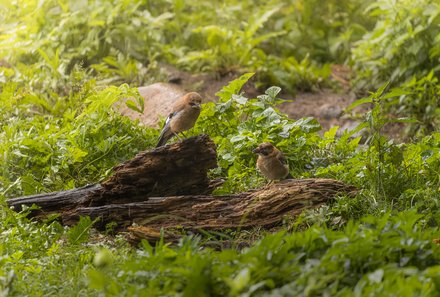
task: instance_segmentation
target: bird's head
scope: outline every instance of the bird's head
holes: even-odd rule
[[[185,96],[188,103],[192,108],[200,109],[200,106],[202,102],[202,98],[199,93],[193,92],[191,92],[185,95]]]
[[[272,144],[268,142],[263,142],[265,143],[262,143],[256,148],[251,152],[264,156],[268,156],[273,152],[275,148]]]

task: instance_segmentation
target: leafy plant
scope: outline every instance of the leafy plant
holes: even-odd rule
[[[185,52],[184,56],[179,58],[177,63],[183,65],[190,65],[192,69],[196,68],[208,71],[208,67],[221,73],[226,73],[239,70],[246,69],[252,65],[255,60],[254,56],[258,55],[261,60],[266,58],[265,53],[257,48],[261,43],[284,34],[285,32],[281,31],[277,32],[272,32],[262,35],[257,35],[257,31],[268,21],[270,17],[280,10],[281,6],[278,5],[274,7],[262,7],[260,11],[255,15],[251,16],[241,30],[234,28],[221,27],[217,25],[210,25],[201,27],[197,27],[192,30],[193,33],[201,36],[196,38],[201,38],[205,41],[201,50]]]
[[[320,65],[310,60],[308,55],[303,60],[299,61],[292,56],[285,59],[280,59],[269,57],[266,62],[260,61],[256,61],[256,65],[260,64],[260,72],[259,76],[261,81],[267,81],[277,85],[285,86],[290,93],[294,93],[298,90],[303,91],[316,91],[320,87],[326,85],[326,81],[329,79],[331,73],[330,64]]]
[[[355,291],[361,294],[381,289],[387,292],[407,292],[431,295],[437,290],[438,267],[437,247],[430,239],[438,232],[433,229],[423,229],[423,221],[420,216],[414,212],[405,212],[393,217],[388,213],[379,218],[366,217],[360,223],[350,222],[342,231],[333,231],[325,228],[314,226],[303,232],[286,233],[280,232],[268,236],[249,248],[241,251],[231,250],[215,251],[208,249],[200,250],[196,238],[183,238],[175,249],[160,243],[153,249],[148,243],[143,242],[143,252],[119,267],[120,271],[116,278],[115,271],[105,273],[94,270],[93,274],[101,274],[99,283],[94,275],[90,281],[102,284],[99,290],[113,296],[146,290],[153,296],[167,294],[196,295],[200,294],[223,295],[290,296],[299,294],[344,296]]]
[[[438,239],[440,188],[440,134],[438,130],[438,3],[430,0],[420,2],[359,1],[247,1],[228,0],[221,3],[195,0],[121,1],[89,1],[87,7],[70,0],[27,1],[2,1],[0,17],[0,233],[0,295],[21,296],[175,296],[282,296],[313,295],[340,296],[362,295],[437,296],[440,280]],[[366,104],[372,107],[356,130],[338,135],[338,126],[319,134],[320,125],[312,118],[292,120],[278,110],[280,87],[270,87],[253,99],[240,91],[253,74],[245,74],[218,92],[219,102],[206,103],[192,134],[207,133],[216,142],[219,167],[210,174],[227,180],[218,193],[245,191],[265,183],[255,168],[256,156],[250,151],[263,141],[271,141],[285,153],[293,176],[335,178],[356,186],[360,193],[355,197],[337,197],[333,202],[294,218],[286,217],[278,232],[259,229],[204,232],[183,236],[175,246],[162,240],[154,244],[143,240],[138,247],[128,246],[123,235],[108,236],[91,231],[93,222],[85,217],[74,227],[64,227],[52,218],[40,223],[27,218],[30,207],[18,213],[6,207],[6,198],[67,189],[101,181],[114,165],[153,145],[159,131],[139,125],[112,110],[116,101],[127,97],[129,107],[139,112],[145,108],[137,90],[129,87],[163,79],[159,62],[170,63],[194,72],[210,70],[222,75],[228,72],[256,71],[259,88],[277,84],[290,91],[314,89],[326,84],[330,63],[343,63],[350,54],[352,44],[371,28],[372,21],[377,26],[358,43],[352,54],[361,86],[382,86],[350,107]],[[383,133],[384,127],[393,120],[409,126],[408,136],[416,136],[412,142],[396,144]],[[364,129],[367,139],[353,136]],[[108,224],[106,233],[112,234],[112,224]],[[389,87],[382,83],[391,79]]]
[[[432,70],[429,74],[419,79],[415,77],[398,87],[402,90],[402,94],[397,101],[392,102],[388,108],[387,111],[394,114],[412,118],[415,121],[405,129],[405,133],[407,136],[424,135],[428,135],[435,131],[439,132],[440,120],[440,85],[437,77],[434,77],[434,73]]]
[[[363,190],[357,199],[368,200],[368,204],[360,208],[364,212],[359,212],[359,207],[356,203],[350,204],[345,200],[339,201],[346,205],[336,205],[337,213],[346,213],[348,207],[357,212],[360,217],[367,211],[373,213],[380,212],[384,209],[403,209],[417,207],[426,211],[429,204],[431,213],[428,217],[434,219],[438,210],[437,204],[432,202],[430,197],[438,197],[439,180],[437,167],[440,161],[436,154],[439,150],[438,145],[439,133],[434,133],[415,144],[397,144],[392,140],[386,138],[382,130],[388,123],[396,123],[413,124],[414,120],[407,118],[396,118],[387,116],[385,112],[387,104],[411,93],[407,90],[396,88],[388,90],[389,84],[385,84],[366,98],[360,99],[352,104],[347,111],[361,104],[371,104],[372,108],[365,116],[364,122],[355,130],[345,134],[338,140],[332,137],[325,142],[327,150],[335,151],[327,155],[327,159],[333,155],[333,163],[328,166],[321,160],[314,169],[317,176],[327,176],[342,179],[352,184],[358,185]],[[363,148],[358,147],[360,137],[350,140],[352,134],[362,129],[366,130],[367,137],[366,142],[367,146]],[[336,131],[331,134],[326,136],[333,136]],[[421,192],[413,191],[419,188]]]
[[[67,237],[70,243],[73,244],[78,244],[87,241],[89,238],[89,232],[95,222],[100,219],[96,219],[93,221],[89,218],[91,217],[80,217],[80,219],[76,226],[72,227],[67,233]]]
[[[368,9],[369,13],[378,17],[375,27],[372,31],[364,35],[362,39],[356,43],[352,56],[353,64],[358,73],[357,84],[359,88],[377,87],[390,80],[393,86],[408,80],[413,76],[421,77],[432,71],[437,78],[440,70],[438,64],[440,57],[440,29],[438,25],[440,16],[440,7],[438,1],[424,0],[420,2],[404,1],[378,1],[372,2]]]
[[[272,87],[266,90],[265,94],[250,99],[239,93],[242,87],[253,74],[245,74],[222,89],[217,95],[220,100],[216,103],[209,103],[204,106],[195,129],[196,133],[207,133],[216,142],[220,168],[214,174],[229,178],[220,192],[241,191],[258,185],[262,179],[256,176],[255,157],[251,150],[262,142],[269,141],[282,150],[288,152],[287,157],[291,167],[297,174],[301,172],[310,157],[300,152],[309,151],[313,145],[313,140],[317,138],[316,132],[321,128],[315,119],[307,118],[294,121],[277,110],[276,105],[282,102],[277,96],[281,90],[279,87]]]
[[[277,21],[273,23],[266,29],[281,28],[287,32],[286,36],[271,41],[265,48],[271,48],[271,54],[279,57],[288,58],[293,57],[300,62],[307,57],[318,64],[331,62],[344,63],[350,54],[352,43],[360,39],[372,26],[375,18],[364,13],[365,9],[371,2],[354,0],[346,1],[334,1],[332,0],[323,2],[318,0],[296,0],[284,6]]]
[[[68,97],[54,97],[47,99],[43,96],[31,94],[11,83],[2,86],[7,90],[0,98],[1,102],[5,102],[5,107],[0,114],[3,128],[0,134],[0,192],[10,197],[72,188],[98,181],[107,175],[109,168],[144,148],[154,141],[152,135],[156,135],[156,131],[140,127],[114,111],[111,106],[120,98],[132,97],[137,98],[139,94],[125,84],[118,88],[110,87],[100,91],[95,87],[92,81],[79,92]],[[18,94],[13,105],[8,103],[13,94]]]

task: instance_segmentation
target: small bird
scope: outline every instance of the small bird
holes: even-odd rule
[[[281,180],[285,178],[292,178],[291,174],[290,176],[288,165],[283,153],[270,143],[266,142],[260,144],[257,148],[252,152],[258,154],[257,167],[260,171],[264,177],[270,180]]]
[[[164,126],[162,130],[156,147],[159,147],[165,144],[168,140],[174,136],[176,136],[180,139],[177,133],[181,133],[185,137],[183,131],[191,129],[194,125],[199,115],[201,110],[201,106],[202,98],[198,93],[194,92],[190,92],[180,98],[174,104],[171,112],[167,118]]]

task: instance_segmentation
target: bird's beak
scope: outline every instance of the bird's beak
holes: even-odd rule
[[[252,152],[257,154],[261,152],[260,151],[259,148],[256,148],[252,150]]]

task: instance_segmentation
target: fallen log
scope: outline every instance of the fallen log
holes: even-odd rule
[[[90,206],[105,205],[116,203],[120,204],[146,200],[150,197],[161,196],[193,195],[208,194],[212,192],[211,182],[208,177],[208,170],[217,167],[217,159],[215,145],[211,139],[206,135],[201,135],[189,138],[171,145],[159,147],[152,150],[139,153],[136,157],[119,165],[114,168],[114,174],[107,180],[101,183],[102,189],[91,201]]]
[[[265,227],[272,226],[282,221],[285,216],[296,216],[305,209],[316,208],[340,195],[352,195],[357,191],[354,187],[332,179],[290,179],[259,189],[238,194],[218,196],[210,195],[218,182],[209,180],[207,173],[209,169],[216,167],[216,154],[214,142],[205,135],[199,135],[176,143],[140,153],[132,159],[114,168],[114,174],[104,182],[67,191],[10,199],[6,202],[16,210],[21,210],[23,205],[30,206],[34,204],[40,207],[30,215],[41,218],[53,213],[59,213],[59,218],[64,225],[75,225],[81,216],[87,216],[97,220],[95,227],[102,230],[108,224],[116,225],[115,230],[130,230],[132,241],[137,241],[142,238],[154,240],[158,239],[163,229],[169,239],[180,234],[177,230],[218,230],[232,228],[245,228],[257,226]]]
[[[68,225],[75,224],[81,216],[89,216],[93,219],[100,218],[97,226],[103,228],[107,223],[116,222],[124,229],[134,223],[148,228],[134,227],[129,229],[147,238],[156,236],[161,228],[169,229],[182,228],[194,230],[201,229],[213,229],[217,230],[229,228],[243,228],[255,226],[269,226],[280,222],[285,215],[297,215],[305,209],[316,208],[340,195],[353,195],[356,191],[354,187],[332,179],[292,179],[271,185],[261,189],[233,195],[215,196],[192,196],[150,197],[141,202],[122,204],[113,204],[94,207],[82,207],[63,214],[62,219],[64,224]]]
[[[65,191],[15,198],[7,200],[8,205],[17,211],[21,210],[23,205],[30,207],[34,204],[38,206],[39,210],[33,211],[30,216],[40,216],[44,217],[52,213],[59,213],[83,206],[95,206],[111,204],[123,204],[146,200],[150,197],[155,196],[196,195],[211,193],[214,187],[207,174],[208,170],[217,166],[215,145],[207,135],[200,135],[169,145],[141,152],[131,159],[113,168],[114,174],[102,183]]]
[[[77,205],[86,204],[93,192],[101,190],[101,185],[97,184],[89,185],[83,187],[70,190],[50,193],[46,193],[35,195],[21,197],[10,199],[6,201],[9,207],[11,207],[16,211],[22,211],[23,206],[30,207],[34,204],[40,208],[31,212],[30,216],[36,216],[40,215],[44,216],[53,213],[57,213],[73,209]]]

